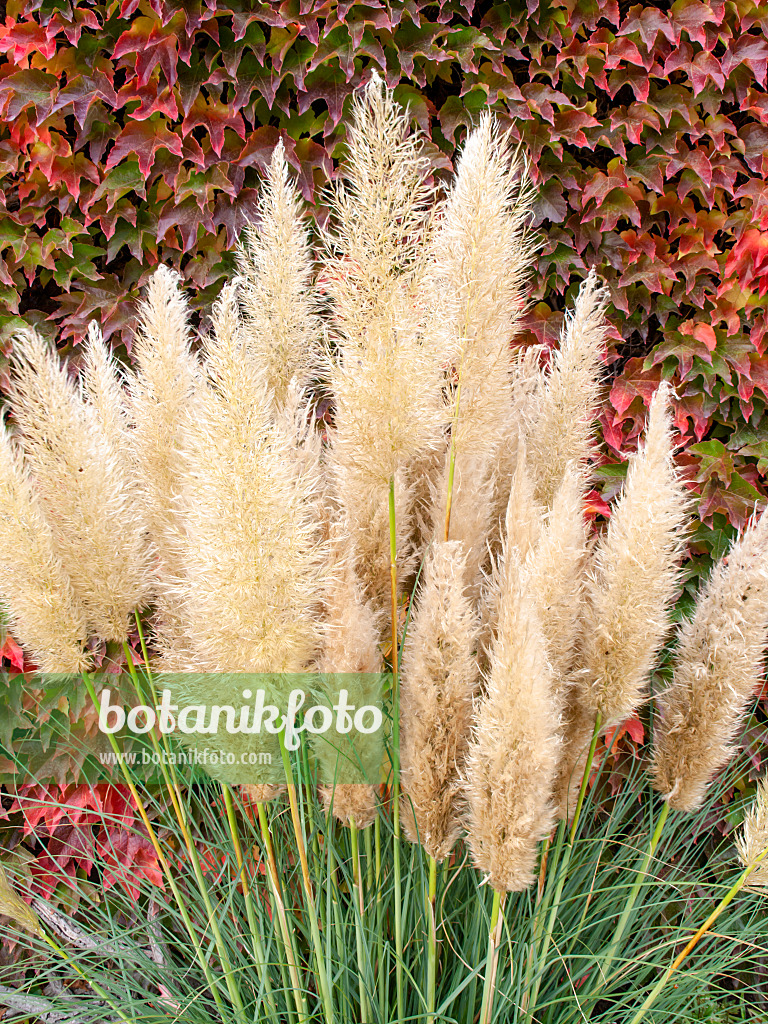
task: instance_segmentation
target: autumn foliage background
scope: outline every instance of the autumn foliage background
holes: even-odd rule
[[[674,381],[682,464],[699,500],[700,525],[693,536],[683,612],[699,579],[765,494],[768,465],[768,184],[768,92],[766,88],[768,8],[746,0],[691,0],[631,6],[610,0],[495,3],[454,0],[227,2],[12,0],[0,7],[0,335],[4,367],[15,328],[29,322],[73,353],[94,316],[120,356],[129,360],[136,300],[158,261],[179,268],[202,320],[233,264],[232,248],[254,208],[257,184],[279,137],[316,217],[324,217],[320,192],[343,150],[345,113],[352,92],[377,66],[425,133],[436,176],[444,175],[467,126],[489,105],[527,150],[536,187],[535,224],[543,239],[523,341],[556,342],[565,309],[591,266],[610,287],[612,333],[601,422],[604,461],[590,497],[593,516],[604,515],[623,478],[626,454],[635,446],[651,396],[662,378]],[[768,754],[766,715],[760,710],[749,726],[750,785]],[[616,741],[616,758],[643,738],[643,724],[636,720]],[[19,647],[8,637],[1,650],[7,666],[24,667]],[[0,713],[0,730],[11,730],[20,711],[11,704]]]

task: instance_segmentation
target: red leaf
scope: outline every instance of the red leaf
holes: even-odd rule
[[[56,38],[48,38],[46,31],[42,26],[31,20],[18,23],[11,17],[6,19],[5,24],[0,25],[0,52],[9,53],[11,62],[22,67],[26,65],[26,58],[33,53],[38,52],[49,61],[56,52]]]
[[[12,666],[20,672],[24,670],[24,653],[22,649],[10,635],[6,635],[5,641],[0,649],[0,656],[10,661]]]
[[[662,32],[670,43],[676,42],[675,31],[664,13],[655,8],[638,5],[631,8],[617,35],[624,36],[638,31],[645,46],[650,50],[655,43],[658,33]]]
[[[224,133],[227,128],[231,129],[237,133],[241,139],[245,139],[246,135],[245,125],[241,113],[233,110],[231,106],[220,101],[211,99],[207,100],[200,93],[196,98],[182,124],[182,136],[186,136],[198,125],[203,126],[209,133],[213,150],[220,157],[224,142]]]
[[[643,370],[642,365],[642,359],[634,358],[628,361],[623,374],[614,381],[609,396],[610,403],[620,416],[624,415],[637,397],[641,398],[644,405],[648,407],[652,398],[659,386],[660,378],[660,373],[658,369]]]
[[[140,86],[146,85],[155,67],[159,64],[163,71],[169,86],[173,87],[177,80],[178,41],[176,33],[171,25],[163,26],[149,18],[139,17],[132,20],[130,28],[122,33],[115,45],[114,58],[117,59],[129,53],[137,53],[135,66]]]
[[[736,39],[732,47],[726,52],[721,61],[722,70],[725,76],[729,77],[735,68],[742,63],[746,63],[762,86],[766,85],[766,68],[768,64],[768,42],[761,36],[756,36],[748,34],[740,34]]]
[[[157,149],[164,148],[178,157],[182,156],[182,140],[178,135],[169,131],[164,122],[146,120],[129,122],[116,139],[106,161],[106,168],[111,169],[125,157],[138,157],[140,171],[146,176],[151,169]]]

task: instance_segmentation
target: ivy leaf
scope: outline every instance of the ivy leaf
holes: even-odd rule
[[[154,161],[155,154],[158,149],[163,148],[180,157],[182,153],[182,141],[179,136],[168,130],[164,121],[148,119],[143,121],[130,122],[118,135],[106,161],[107,169],[113,168],[125,157],[137,157],[140,171],[144,175],[148,175]]]
[[[0,100],[6,100],[2,118],[11,122],[17,119],[22,111],[30,107],[35,108],[36,124],[41,124],[52,111],[58,83],[54,76],[35,69],[19,71],[0,81]]]

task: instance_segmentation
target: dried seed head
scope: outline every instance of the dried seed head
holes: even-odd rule
[[[491,886],[498,890],[522,890],[533,881],[539,841],[549,834],[553,821],[551,794],[559,756],[559,719],[552,690],[552,673],[546,657],[546,644],[528,579],[514,545],[505,550],[497,632],[491,651],[485,695],[480,699],[476,708],[474,735],[468,752],[465,785],[467,805],[467,839],[475,865],[488,874]]]
[[[679,564],[684,550],[683,535],[690,504],[673,459],[672,436],[668,386],[662,384],[652,400],[644,443],[631,459],[625,488],[614,508],[607,530],[596,547],[587,582],[588,603],[586,611],[580,696],[586,707],[602,716],[603,726],[622,721],[633,713],[644,696],[652,667],[669,630],[671,608],[680,583]]]
[[[754,802],[744,821],[741,833],[737,838],[737,848],[739,857],[744,867],[753,869],[749,877],[749,890],[765,893],[768,889],[768,827],[768,778],[763,778],[759,783]]]
[[[675,654],[673,682],[657,698],[662,716],[654,731],[653,777],[655,786],[677,810],[693,810],[701,804],[714,773],[728,762],[734,751],[733,744],[755,690],[762,679],[762,661],[768,638],[768,515],[751,522],[741,537],[717,564],[699,596],[692,618],[682,624]]]
[[[459,773],[468,747],[472,718],[472,703],[478,686],[477,623],[466,590],[466,557],[459,542],[439,542],[428,553],[416,609],[403,654],[400,699],[403,827],[408,839],[421,842],[428,854],[440,862],[450,853],[460,834]]]
[[[551,370],[544,379],[538,397],[535,421],[528,434],[532,471],[535,475],[537,500],[550,506],[569,462],[585,473],[589,472],[595,445],[594,420],[598,406],[606,328],[605,311],[608,300],[608,292],[599,285],[593,268],[580,288],[573,311],[566,316],[560,347],[555,355]]]
[[[76,597],[56,551],[52,534],[35,498],[26,469],[3,424],[0,428],[0,595],[15,636],[43,671],[58,673],[78,673],[89,668],[89,660],[84,648],[88,637],[86,614]]]
[[[185,620],[195,667],[210,671],[288,672],[305,670],[314,655],[320,638],[316,611],[325,583],[325,552],[318,543],[313,503],[317,481],[314,474],[297,472],[291,458],[291,444],[272,421],[270,399],[261,368],[248,352],[239,324],[235,289],[225,289],[212,315],[213,333],[204,340],[202,376],[189,404],[189,414],[182,423],[184,461],[179,473],[184,531],[179,550],[182,573],[168,584]]]
[[[87,616],[89,632],[107,640],[123,640],[127,635],[129,618],[147,594],[147,565],[143,541],[143,525],[125,462],[127,441],[121,433],[118,382],[112,362],[98,333],[92,332],[87,346],[84,391],[95,399],[88,405],[51,348],[33,331],[18,337],[14,352],[10,398],[21,444],[34,481],[35,492],[52,533],[55,549]]]
[[[138,313],[138,325],[132,354],[137,371],[130,381],[130,412],[145,521],[159,564],[158,571],[162,574],[178,575],[178,549],[183,528],[179,519],[178,499],[181,486],[182,459],[180,447],[182,427],[194,389],[196,361],[190,350],[189,306],[181,289],[179,274],[161,265],[150,279]]]
[[[339,783],[334,786],[321,784],[319,791],[326,812],[331,813],[342,824],[348,826],[352,824],[361,829],[365,828],[375,820],[377,809],[376,787],[360,783]]]
[[[243,329],[247,347],[264,372],[266,385],[273,394],[277,409],[286,401],[290,381],[295,378],[301,386],[306,384],[319,364],[319,337],[318,302],[312,283],[312,255],[300,197],[289,176],[284,146],[281,139],[274,150],[260,196],[258,225],[248,225],[237,253],[238,268],[243,284],[241,298],[244,314]]]

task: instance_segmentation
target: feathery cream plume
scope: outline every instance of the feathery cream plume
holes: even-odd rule
[[[329,361],[328,374],[335,405],[335,427],[331,434],[330,462],[341,512],[355,552],[355,568],[377,608],[385,606],[388,587],[389,546],[386,491],[393,476],[396,483],[398,546],[410,536],[406,466],[442,441],[446,413],[442,398],[442,359],[426,301],[428,256],[425,240],[430,230],[430,202],[434,191],[426,184],[430,166],[421,153],[422,137],[408,131],[408,119],[376,74],[355,102],[343,178],[329,194],[333,230],[325,233],[325,287],[332,301],[333,335],[338,355]],[[397,546],[401,575],[404,569]]]
[[[487,875],[494,890],[509,891],[525,889],[534,879],[538,842],[549,834],[553,821],[551,792],[559,757],[559,719],[552,691],[552,675],[546,654],[546,643],[536,611],[535,601],[516,546],[505,545],[497,629],[491,652],[485,696],[480,699],[475,713],[474,731],[466,762],[465,789],[468,808],[467,839],[475,865]]]
[[[768,848],[768,776],[760,779],[754,801],[743,823],[742,829],[737,839],[737,848],[739,857],[745,869],[754,867],[749,877],[749,884],[747,888],[753,891],[764,892],[768,890],[768,857],[765,852]]]
[[[44,935],[39,919],[32,909],[17,895],[8,878],[4,867],[0,863],[0,915],[5,916],[36,936]]]
[[[89,659],[84,649],[88,636],[86,614],[76,597],[55,549],[52,533],[42,514],[32,489],[26,469],[2,422],[0,430],[0,597],[9,616],[13,634],[44,672],[78,673],[89,669]]]
[[[670,627],[669,613],[680,581],[678,564],[683,552],[683,538],[689,503],[673,460],[668,385],[662,385],[652,399],[644,445],[630,459],[626,485],[612,512],[608,528],[595,547],[587,574],[581,648],[564,709],[562,758],[555,786],[555,801],[560,817],[566,817],[575,810],[575,795],[582,778],[598,713],[601,729],[626,719],[635,711],[644,696],[653,665]]]
[[[587,530],[583,509],[584,487],[583,474],[572,464],[568,464],[543,527],[536,542],[529,550],[525,565],[545,637],[556,690],[559,695],[559,705],[563,707],[577,653],[585,583],[584,572],[587,553]]]
[[[285,402],[290,382],[295,377],[300,386],[306,384],[319,363],[319,321],[317,315],[318,302],[312,284],[312,257],[300,196],[290,179],[284,146],[281,139],[274,150],[260,196],[258,225],[248,225],[237,253],[238,270],[243,280],[241,300],[245,316],[243,328],[247,346],[264,371],[266,384],[273,393],[277,409]]]
[[[344,530],[337,527],[332,532],[331,549],[331,563],[335,569],[329,582],[324,603],[323,651],[318,662],[318,671],[326,673],[380,673],[384,667],[379,644],[379,617],[365,599],[363,589],[354,572],[352,550]],[[325,808],[343,824],[348,825],[353,821],[358,828],[365,828],[375,819],[377,808],[377,784],[339,782],[319,786],[319,792]]]
[[[96,429],[102,434],[109,457],[102,465],[103,472],[113,489],[114,499],[122,501],[121,534],[127,562],[133,566],[135,591],[134,608],[142,605],[151,597],[150,559],[140,493],[140,482],[136,465],[124,378],[95,321],[90,322],[81,370],[81,390],[86,403],[86,415],[95,418]]]
[[[130,381],[130,414],[134,426],[133,437],[144,505],[144,515],[150,537],[159,560],[159,573],[176,575],[180,571],[178,563],[182,529],[179,519],[178,503],[183,465],[180,446],[182,426],[194,388],[196,360],[190,349],[189,309],[177,273],[164,266],[159,266],[149,281],[138,314],[138,325],[132,353],[137,371]]]
[[[204,340],[202,375],[183,423],[182,515],[185,529],[181,549],[182,573],[177,583],[169,580],[169,595],[176,593],[190,639],[195,668],[210,671],[288,672],[304,670],[313,657],[319,638],[315,611],[324,583],[323,550],[317,541],[312,501],[317,483],[314,472],[297,473],[291,461],[291,444],[271,421],[271,403],[262,368],[247,348],[239,321],[236,286],[226,286],[212,313],[213,332]]]
[[[492,552],[497,553],[501,548],[504,520],[513,481],[521,454],[525,455],[526,438],[532,429],[537,414],[539,394],[542,388],[541,346],[535,345],[513,352],[511,364],[511,400],[504,419],[502,437],[494,463],[494,478],[495,484],[489,545]]]
[[[595,444],[593,422],[598,404],[601,375],[601,356],[604,345],[606,328],[605,311],[608,300],[607,291],[599,285],[593,268],[582,284],[573,310],[566,318],[559,348],[554,357],[552,368],[543,380],[537,396],[536,416],[527,436],[532,469],[535,474],[537,499],[546,505],[551,505],[568,463],[573,463],[585,473],[589,471]]]
[[[33,331],[18,337],[14,350],[10,403],[20,431],[19,438],[34,480],[35,491],[52,533],[56,551],[88,618],[89,632],[107,640],[123,640],[127,635],[129,618],[146,595],[146,564],[142,537],[143,527],[125,468],[125,442],[113,432],[119,428],[114,369],[98,335],[92,331],[86,354],[86,392],[91,391],[95,404],[87,405],[52,349]]]
[[[430,856],[439,862],[449,855],[461,833],[459,774],[470,738],[473,699],[478,687],[478,665],[476,653],[477,623],[465,589],[466,557],[459,542],[437,542],[428,553],[416,609],[403,653],[400,699],[401,740],[402,817],[405,834],[412,842],[420,842]]]
[[[433,245],[436,282],[445,293],[448,330],[455,333],[456,365],[460,390],[458,417],[454,425],[454,445],[458,458],[483,461],[499,443],[511,396],[511,360],[510,343],[524,310],[524,286],[529,275],[535,250],[526,231],[534,194],[520,159],[510,151],[510,133],[502,133],[492,115],[484,112],[477,127],[468,136],[457,163],[454,180]]]
[[[679,563],[684,549],[684,533],[690,503],[673,459],[672,432],[668,385],[662,383],[652,399],[644,443],[630,460],[625,487],[613,510],[607,530],[596,547],[588,578],[580,700],[602,719],[604,727],[624,720],[634,712],[644,695],[655,659],[665,640],[670,626],[670,611],[680,583]]]
[[[257,804],[271,801],[275,799],[285,791],[286,786],[276,784],[263,783],[259,784],[244,784],[240,786],[240,791],[241,795],[251,802]]]
[[[754,520],[715,567],[698,598],[693,616],[682,625],[675,654],[673,682],[656,697],[662,716],[655,726],[652,770],[655,786],[676,810],[693,810],[701,804],[712,776],[734,754],[733,742],[760,679],[764,652],[768,639],[768,514]]]
[[[533,482],[529,473],[524,443],[520,441],[516,468],[513,476],[504,517],[504,549],[512,552],[521,566],[525,563],[540,537],[544,522],[544,511],[534,498]],[[480,621],[479,644],[481,663],[487,662],[497,629],[501,597],[504,586],[503,555],[493,556],[490,572],[486,576],[478,604]]]
[[[454,339],[456,378],[451,444],[432,512],[436,538],[461,540],[467,553],[468,582],[477,590],[488,554],[486,540],[492,528],[495,483],[494,471],[512,396],[512,359],[510,344],[524,309],[523,289],[535,250],[525,229],[534,193],[519,159],[511,153],[509,133],[501,133],[494,118],[486,112],[466,140],[433,246],[435,289],[442,296],[443,334]]]

